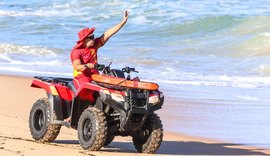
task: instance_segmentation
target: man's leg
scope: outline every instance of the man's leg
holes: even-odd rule
[[[80,93],[79,94],[80,99],[84,100],[88,100],[93,104],[95,100],[93,96],[94,91],[87,89],[85,90]],[[92,79],[88,77],[84,76],[79,78],[74,78],[73,83],[74,81],[75,88],[77,89],[83,85],[85,83],[90,83]]]

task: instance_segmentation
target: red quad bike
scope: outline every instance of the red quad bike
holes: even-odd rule
[[[154,83],[140,81],[138,77],[131,79],[130,72],[138,72],[133,68],[126,67],[121,70],[112,69],[108,66],[96,64],[95,68],[99,70],[101,74],[96,74],[92,75],[93,82],[82,85],[76,90],[72,78],[46,77],[34,77],[31,87],[42,88],[46,91],[47,97],[39,99],[34,103],[30,112],[29,125],[32,137],[37,141],[44,142],[51,142],[55,140],[59,133],[62,125],[73,128],[77,130],[79,142],[82,148],[94,151],[98,150],[112,142],[115,136],[131,136],[135,147],[138,152],[149,153],[155,153],[160,146],[163,138],[163,126],[159,117],[154,111],[161,109],[164,101],[163,93],[158,90],[159,86]],[[93,101],[86,98],[92,96]]]

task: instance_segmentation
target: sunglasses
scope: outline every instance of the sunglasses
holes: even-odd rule
[[[85,38],[92,40],[94,39],[94,35],[90,35],[92,36],[88,36]]]

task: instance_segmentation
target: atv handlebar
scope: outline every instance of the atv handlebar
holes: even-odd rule
[[[94,69],[96,69],[100,71],[108,71],[109,73],[110,69],[110,66],[107,66],[103,64],[95,64],[94,67]],[[123,70],[122,71],[127,73],[130,74],[130,72],[134,72],[138,73],[139,72],[134,69],[136,68],[126,67],[121,69]]]
[[[121,71],[128,73],[129,75],[130,72],[134,72],[138,73],[139,72],[135,70],[135,68],[126,67],[121,69],[123,70]]]
[[[94,67],[94,69],[96,69],[100,71],[104,69],[105,67],[105,65],[101,64],[95,64]]]

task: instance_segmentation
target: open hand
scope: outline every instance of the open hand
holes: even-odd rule
[[[129,15],[128,11],[125,11],[124,14],[123,20],[125,23],[128,19]]]

